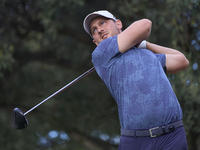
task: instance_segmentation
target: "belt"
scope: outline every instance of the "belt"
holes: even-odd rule
[[[162,126],[149,129],[141,130],[129,130],[121,129],[121,135],[124,136],[142,137],[155,137],[165,134],[169,133],[173,131],[177,128],[183,126],[183,123],[181,119],[180,121],[179,121],[172,123],[171,123],[167,125]]]

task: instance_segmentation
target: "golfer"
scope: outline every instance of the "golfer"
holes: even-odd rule
[[[83,23],[85,31],[93,38],[93,42],[97,45],[96,49],[92,52],[92,61],[96,70],[96,71],[107,87],[118,105],[118,111],[121,128],[121,136],[119,150],[187,150],[186,136],[182,121],[182,110],[175,94],[165,73],[176,73],[184,69],[186,69],[189,63],[185,56],[180,52],[171,48],[161,46],[145,41],[150,36],[152,23],[149,19],[144,19],[134,22],[122,32],[122,22],[114,17],[111,13],[105,10],[101,10],[92,13],[86,16]]]

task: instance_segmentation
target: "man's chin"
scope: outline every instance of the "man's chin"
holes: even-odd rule
[[[102,38],[101,41],[100,40],[98,44],[103,41],[109,38],[109,36],[105,36],[107,37]]]

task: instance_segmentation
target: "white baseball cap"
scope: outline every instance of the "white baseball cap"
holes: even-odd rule
[[[91,35],[90,28],[90,24],[92,21],[93,20],[97,17],[102,16],[107,18],[112,19],[115,21],[117,20],[114,15],[113,15],[109,12],[105,10],[99,10],[101,11],[96,11],[92,13],[91,13],[85,17],[83,24],[84,28],[87,33]]]

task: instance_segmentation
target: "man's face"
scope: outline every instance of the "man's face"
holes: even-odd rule
[[[121,32],[122,24],[120,20],[114,21],[114,20],[103,17],[98,17],[94,19],[90,24],[90,31],[93,38],[94,39],[93,42],[97,45],[102,41],[108,38],[116,35],[120,33]]]

